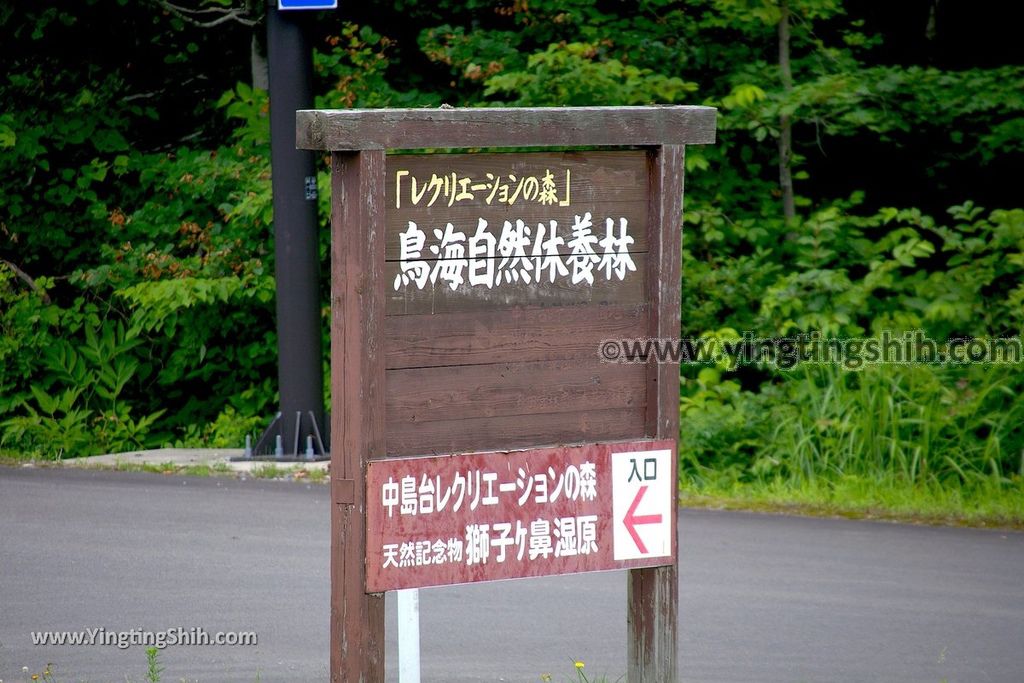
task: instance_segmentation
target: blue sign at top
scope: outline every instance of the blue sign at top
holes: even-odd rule
[[[321,10],[336,9],[338,5],[337,0],[278,0],[277,6],[279,10]]]

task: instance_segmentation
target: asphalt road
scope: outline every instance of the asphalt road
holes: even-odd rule
[[[170,647],[163,651],[164,681],[326,681],[328,653],[328,488],[296,483],[81,471],[0,468],[0,681],[22,681],[22,665],[37,673],[50,661],[59,681],[144,681],[145,648],[32,646],[30,631],[104,628],[108,631],[202,627],[208,631],[257,631],[260,643],[254,647]],[[1024,682],[1024,534],[690,510],[680,513],[681,597],[680,671],[686,681]],[[583,660],[591,677],[607,674],[612,682],[625,671],[625,575],[615,572],[422,590],[422,666],[425,681],[539,681],[546,672],[556,681],[571,680],[573,656]],[[397,676],[393,601],[388,600],[388,678]]]

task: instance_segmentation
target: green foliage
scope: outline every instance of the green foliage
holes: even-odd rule
[[[683,305],[684,336],[698,335],[723,319],[766,338],[814,331],[839,338],[918,330],[933,339],[1019,335],[1024,325],[1020,248],[1024,245],[1024,211],[986,211],[969,203],[949,209],[950,223],[944,226],[917,210],[884,209],[871,216],[857,216],[848,201],[815,212],[804,222],[798,238],[782,241],[734,225],[696,232],[684,254],[684,289],[697,295]],[[730,471],[740,481],[832,479],[843,476],[892,478],[910,485],[999,486],[1020,470],[1024,431],[1020,427],[1024,385],[1016,366],[885,365],[853,373],[841,368],[806,366],[790,371],[737,369],[734,376],[687,369],[681,406],[684,467],[695,482],[712,478],[707,470]],[[732,239],[747,242],[755,251],[740,258],[730,257]]]
[[[221,98],[226,115],[240,122],[231,145],[210,151],[181,148],[171,153],[131,153],[116,164],[118,174],[132,187],[117,207],[95,223],[91,258],[66,275],[61,293],[81,292],[70,304],[45,303],[41,294],[16,291],[11,275],[3,274],[3,294],[15,304],[2,315],[13,324],[5,326],[0,351],[19,360],[6,366],[2,378],[7,411],[18,406],[3,439],[24,449],[56,455],[139,448],[167,442],[172,431],[217,415],[225,401],[250,415],[265,410],[274,396],[268,388],[274,367],[272,321],[273,280],[269,273],[271,211],[266,153],[268,140],[266,94],[241,85]],[[128,391],[133,400],[95,407],[90,393],[50,411],[46,401],[26,401],[31,384],[48,388],[56,376],[70,388],[83,382],[96,389],[104,401]],[[131,361],[123,349],[113,354],[110,368],[98,350],[75,366],[75,359],[90,352],[89,341],[108,328],[103,320],[111,315],[130,323]],[[63,352],[68,368],[47,352],[43,362],[26,351],[33,345]],[[85,335],[86,347],[70,347],[68,340],[76,334]],[[89,373],[74,375],[70,370],[87,368]],[[159,431],[153,425],[165,414]],[[257,335],[243,333],[262,326]]]
[[[20,287],[10,266],[0,261],[0,416],[10,411],[26,397],[30,380],[40,366],[36,349],[44,348],[49,339],[46,332],[47,326],[56,322],[54,309],[45,305],[45,292],[39,292]],[[38,286],[46,284],[36,280]]]
[[[883,7],[838,0],[645,0],[626,4],[545,0],[498,5],[480,0],[404,0],[363,4],[322,16],[313,29],[319,107],[536,106],[698,103],[719,107],[717,145],[686,149],[687,207],[683,247],[683,335],[731,339],[748,330],[767,338],[813,331],[842,338],[918,329],[934,338],[1019,336],[1024,328],[1024,216],[1016,189],[1024,155],[1024,70],[987,35],[957,24],[946,4],[930,27],[927,10],[910,3]],[[166,443],[238,446],[275,410],[276,351],[267,93],[249,84],[251,40],[264,30],[231,22],[206,30],[142,4],[87,0],[70,8],[1,8],[0,171],[0,440],[4,447],[59,457]],[[1003,495],[1020,487],[1022,385],[1018,366],[886,366],[854,372],[813,365],[790,370],[724,365],[683,369],[681,471],[692,487],[727,482],[823,491],[856,482]],[[778,161],[782,117],[792,124],[796,221],[783,221]],[[779,67],[779,22],[788,13],[791,88]],[[71,52],[78,35],[93,35],[96,51]],[[986,29],[1013,24],[997,10]],[[321,252],[326,272],[327,230],[321,230]],[[321,214],[326,223],[328,192],[321,192]]]
[[[0,443],[49,458],[75,457],[103,452],[119,452],[160,444],[162,436],[152,431],[152,426],[165,411],[160,409],[138,418],[132,416],[132,404],[123,398],[129,385],[144,381],[148,368],[133,354],[141,343],[136,328],[125,328],[124,324],[105,321],[100,328],[84,324],[84,339],[76,339],[74,345],[68,339],[52,339],[42,352],[44,372],[29,386],[30,398],[21,399],[20,406],[26,413],[4,421],[5,432]]]
[[[210,423],[186,425],[182,436],[174,442],[177,447],[239,448],[245,443],[246,436],[252,436],[254,441],[266,426],[266,418],[262,413],[244,414],[229,404]]]
[[[599,46],[586,43],[552,44],[547,50],[530,56],[523,71],[502,73],[486,80],[485,96],[503,93],[515,94],[516,98],[504,104],[520,106],[544,106],[563,105],[580,106],[603,105],[632,105],[681,102],[696,89],[696,83],[688,83],[677,77],[669,77],[650,70],[627,65],[616,59],[608,59]]]
[[[971,368],[966,372],[937,372],[930,368],[912,367],[870,368],[860,373],[844,373],[833,368],[808,372],[786,389],[795,403],[776,403],[774,410],[774,453],[764,453],[752,463],[751,470],[757,477],[813,480],[816,476],[851,475],[893,479],[915,485],[926,483],[971,487],[979,485],[1009,483],[1008,475],[1017,472],[1024,439],[1018,427],[1024,407],[1020,392],[1023,384],[1010,371],[993,372],[988,368]],[[804,411],[794,411],[794,405],[808,406]]]
[[[818,136],[836,138],[873,134],[879,141],[900,144],[915,136],[945,139],[946,143],[933,151],[937,167],[933,171],[946,169],[957,163],[987,164],[997,157],[1022,152],[1021,130],[1024,123],[1024,68],[1020,66],[948,72],[932,68],[878,66],[852,70],[824,71],[796,85],[790,94],[766,96],[748,91],[757,85],[741,83],[720,104],[727,113],[722,123],[723,129],[751,130],[757,139],[777,136],[777,122],[782,112],[814,125]]]
[[[315,53],[314,67],[317,74],[327,84],[323,94],[316,98],[317,108],[352,108],[404,107],[427,104],[436,105],[441,103],[439,98],[413,90],[402,92],[392,86],[386,75],[393,62],[390,56],[393,40],[376,32],[369,26],[345,21],[336,35],[328,36],[324,41],[325,49]]]
[[[9,38],[0,48],[7,69],[0,83],[0,146],[0,248],[5,259],[36,278],[13,278],[14,266],[0,268],[0,439],[6,446],[57,458],[159,445],[191,423],[214,418],[228,403],[250,412],[264,409],[275,397],[268,389],[273,369],[272,282],[269,273],[270,213],[266,95],[243,84],[218,99],[209,95],[227,87],[240,70],[222,67],[222,59],[235,56],[237,29],[229,25],[208,34],[146,5],[110,7],[108,0],[90,0],[67,10],[25,8],[17,13],[0,10],[0,27]],[[109,32],[111,48],[68,55],[70,33],[88,34],[99,44]],[[218,72],[207,75],[193,60],[208,52],[217,54]],[[197,99],[188,103],[181,84]],[[250,36],[243,31],[246,58]]]

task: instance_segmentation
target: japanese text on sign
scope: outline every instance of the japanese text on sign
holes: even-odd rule
[[[400,169],[395,171],[395,208],[402,208],[404,196],[407,205],[431,207],[438,203],[451,207],[459,203],[481,201],[487,205],[513,205],[517,203],[534,203],[566,207],[571,205],[571,169],[566,169],[560,188],[553,173],[548,169],[540,176],[513,173],[499,174],[488,172],[478,179],[454,172],[441,174],[433,173],[427,178],[419,178],[406,170]]]
[[[422,290],[427,284],[446,283],[453,291],[468,281],[469,285],[491,288],[506,283],[540,283],[546,280],[550,283],[563,279],[575,285],[584,282],[593,285],[596,277],[620,281],[637,268],[628,250],[635,240],[628,232],[628,222],[625,217],[605,218],[603,234],[595,234],[592,214],[586,211],[582,216],[576,215],[566,237],[559,234],[558,221],[552,220],[532,226],[522,220],[504,221],[497,236],[483,217],[478,219],[475,232],[469,236],[449,222],[444,227],[432,229],[434,241],[424,253],[428,235],[415,221],[408,221],[408,228],[400,233],[400,270],[392,284],[396,291],[410,285]]]
[[[386,543],[382,545],[382,569],[445,564],[446,563],[484,564],[488,562],[503,563],[512,558],[521,562],[526,558],[531,561],[594,553],[598,551],[596,514],[583,516],[533,520],[527,523],[519,520],[489,524],[472,524],[465,526],[465,537],[455,537],[404,541],[400,543]]]
[[[451,503],[451,510],[457,513],[465,504],[472,512],[479,506],[497,506],[505,495],[521,507],[529,501],[537,504],[554,503],[561,497],[573,501],[579,499],[591,501],[597,497],[595,463],[585,462],[578,466],[570,464],[558,473],[554,466],[536,475],[519,466],[514,479],[502,481],[498,472],[476,470],[458,471],[448,482],[439,475],[431,477],[424,473],[418,483],[416,476],[408,475],[397,481],[391,476],[382,486],[380,499],[389,519],[395,515],[396,507],[400,515],[420,515],[443,512]]]

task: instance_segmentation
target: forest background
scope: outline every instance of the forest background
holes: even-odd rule
[[[310,14],[318,107],[511,106],[705,104],[719,108],[717,145],[687,149],[681,336],[723,340],[818,333],[831,339],[918,331],[935,340],[1019,338],[1024,324],[1024,210],[1020,191],[1024,157],[1024,60],[1009,4],[990,0],[679,0],[342,1],[339,11]],[[0,447],[7,458],[58,459],[168,445],[234,447],[263,429],[277,407],[273,261],[263,4],[254,0],[86,0],[46,3],[0,3],[0,427]],[[679,490],[688,502],[1020,525],[1024,520],[1024,374],[1019,363],[776,366],[719,362],[682,368]],[[321,253],[327,273],[327,193],[322,193]],[[324,282],[325,334],[329,310]]]

